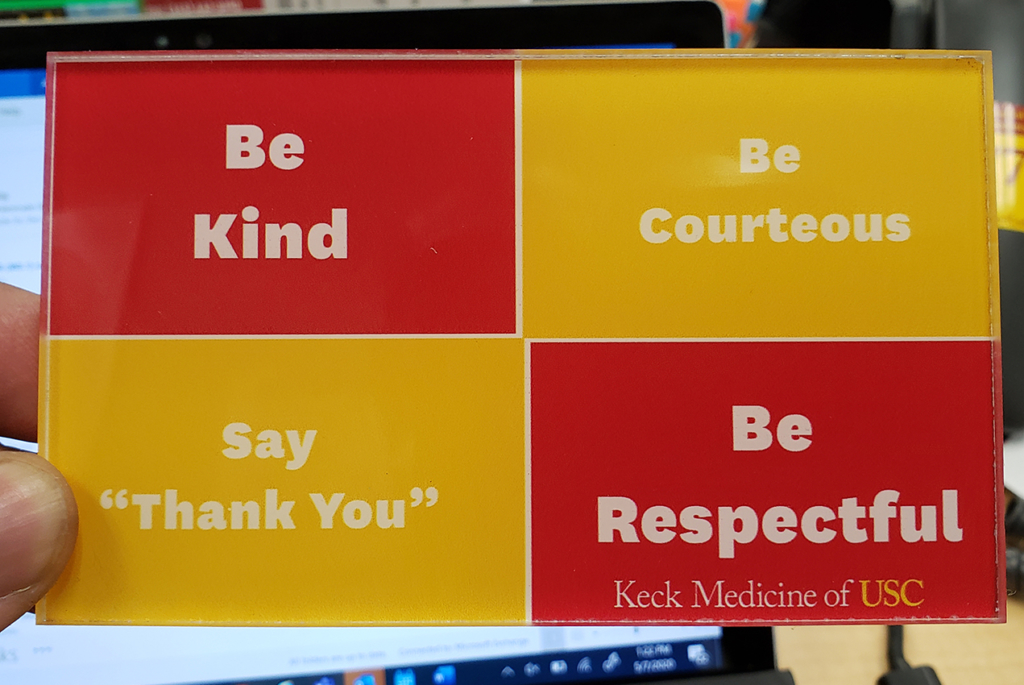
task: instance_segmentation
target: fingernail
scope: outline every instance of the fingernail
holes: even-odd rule
[[[0,597],[30,586],[42,579],[50,572],[50,567],[69,522],[69,516],[62,483],[54,474],[33,463],[38,457],[4,452],[0,457]]]

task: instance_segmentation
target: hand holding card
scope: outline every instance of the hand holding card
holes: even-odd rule
[[[55,468],[35,455],[4,450],[0,446],[0,631],[30,608],[54,583],[70,555],[77,532],[77,511],[71,490]],[[37,330],[39,301],[36,295],[0,283],[0,434],[34,440],[36,427]]]

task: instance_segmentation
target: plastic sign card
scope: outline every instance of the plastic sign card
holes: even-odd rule
[[[774,54],[607,51],[523,53],[251,53],[54,55],[49,64],[45,288],[41,373],[41,450],[69,479],[79,502],[82,529],[72,562],[37,614],[46,623],[266,624],[447,623],[709,623],[1000,621],[1004,615],[1000,391],[990,68],[988,53]]]

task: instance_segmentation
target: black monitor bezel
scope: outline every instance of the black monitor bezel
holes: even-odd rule
[[[106,21],[36,21],[0,24],[0,63],[7,68],[30,68],[44,65],[46,51],[92,51],[226,49],[526,49],[551,47],[629,45],[671,45],[690,48],[724,48],[724,24],[721,9],[711,0],[678,0],[661,2],[534,5],[322,13],[269,13],[257,12],[229,15],[150,15]]]

